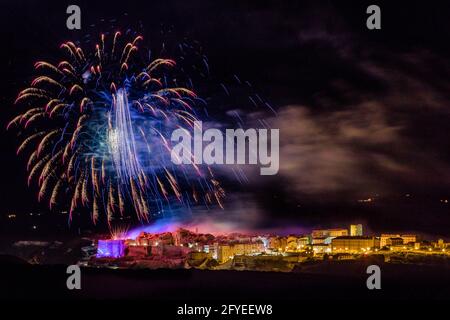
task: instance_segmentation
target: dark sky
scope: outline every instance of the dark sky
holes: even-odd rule
[[[450,24],[448,20],[449,5],[442,1],[376,1],[382,11],[382,30],[370,31],[365,26],[368,1],[215,1],[71,1],[3,1],[0,8],[1,55],[1,106],[0,128],[4,128],[15,112],[12,104],[17,94],[32,78],[32,66],[35,60],[57,56],[58,46],[62,41],[81,38],[86,34],[98,34],[113,26],[139,28],[148,40],[161,25],[172,26],[178,37],[188,36],[199,41],[208,57],[211,71],[217,79],[227,79],[234,73],[247,80],[278,110],[278,117],[268,117],[267,121],[275,128],[280,128],[280,174],[274,177],[260,177],[248,172],[250,182],[231,198],[243,203],[237,210],[244,221],[248,212],[256,212],[257,220],[251,213],[251,222],[263,227],[291,223],[307,226],[326,225],[362,221],[373,230],[411,230],[447,235],[450,227],[449,207],[438,200],[450,197],[450,161],[449,62]],[[17,141],[14,133],[3,130],[0,140],[2,146],[0,191],[3,214],[12,211],[26,211],[37,206],[34,189],[25,187],[24,160],[15,156]],[[67,4],[78,4],[82,11],[82,31],[68,31],[65,26]],[[378,197],[374,204],[360,204],[357,199]],[[255,110],[243,109],[250,119]]]

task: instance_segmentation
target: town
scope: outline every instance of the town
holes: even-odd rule
[[[441,239],[434,241],[428,241],[415,234],[383,233],[378,236],[364,234],[362,224],[354,224],[346,228],[320,229],[312,230],[311,234],[281,236],[270,234],[265,235],[233,233],[222,235],[216,235],[179,228],[172,232],[154,233],[141,232],[136,238],[128,238],[125,233],[114,234],[111,239],[99,239],[90,246],[81,248],[85,256],[80,263],[87,266],[101,266],[119,268],[193,268],[219,270],[228,270],[282,271],[289,272],[305,263],[324,261],[332,261],[355,260],[369,256],[385,262],[414,263],[439,263],[447,260],[450,244]]]

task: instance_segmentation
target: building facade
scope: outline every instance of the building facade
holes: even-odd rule
[[[360,252],[372,250],[379,248],[380,242],[378,238],[374,237],[354,236],[355,237],[347,236],[343,236],[341,237],[337,237],[332,240],[331,247],[333,252]]]
[[[381,248],[387,246],[388,244],[388,240],[391,238],[399,238],[400,236],[400,234],[381,234],[380,241],[380,246]]]
[[[362,224],[354,224],[350,225],[350,236],[363,236],[363,228]]]
[[[312,237],[315,238],[322,238],[333,237],[348,236],[348,230],[346,229],[339,228],[337,229],[323,229],[313,230],[312,233]]]
[[[417,242],[417,236],[413,234],[403,234],[405,235],[401,235],[402,240],[403,238],[403,243],[406,244],[413,243]]]

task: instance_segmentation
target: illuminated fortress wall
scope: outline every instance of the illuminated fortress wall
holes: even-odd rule
[[[123,240],[99,240],[98,243],[97,256],[98,258],[107,257],[116,258],[123,257],[125,254],[125,241]]]

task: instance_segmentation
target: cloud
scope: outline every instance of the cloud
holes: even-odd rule
[[[300,106],[288,106],[282,109],[277,118],[273,118],[270,122],[272,127],[280,129],[280,175],[287,177],[297,191],[308,194],[329,192],[357,190],[380,187],[383,183],[371,177],[373,172],[367,171],[372,166],[377,171],[409,173],[410,168],[406,167],[384,147],[388,145],[394,148],[400,148],[403,143],[399,133],[401,127],[388,124],[380,106],[374,103],[366,103],[352,110],[333,112],[329,114],[314,115],[308,108]]]
[[[353,66],[368,83],[377,83],[376,88],[364,87],[350,79],[332,80],[330,92],[322,92],[316,97],[315,106],[299,105],[290,105],[280,108],[278,116],[266,120],[272,128],[280,128],[280,175],[290,182],[297,193],[316,194],[339,192],[350,192],[354,194],[376,192],[401,192],[407,188],[445,188],[449,186],[450,168],[448,161],[447,136],[450,120],[449,98],[447,92],[450,83],[444,78],[437,78],[430,70],[430,61],[446,64],[442,59],[427,52],[404,55],[395,55],[383,52],[388,63],[353,55],[347,58],[355,62]]]

